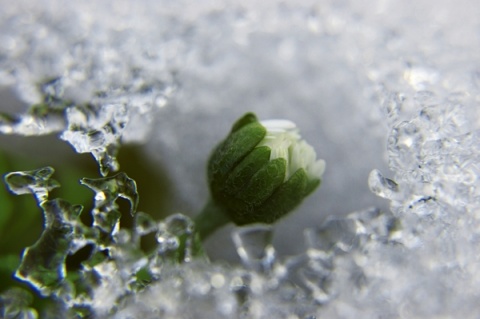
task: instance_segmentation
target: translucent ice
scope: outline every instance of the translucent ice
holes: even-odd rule
[[[108,171],[116,171],[118,168],[115,158],[118,145],[121,134],[127,122],[128,115],[124,105],[118,104],[111,104],[100,107],[99,109],[89,105],[80,107],[74,107],[66,109],[66,116],[68,125],[68,129],[62,133],[61,138],[69,142],[75,149],[79,153],[83,153],[90,152],[100,165],[100,170],[103,175],[107,175]]]
[[[185,207],[199,208],[207,197],[203,170],[208,153],[236,117],[248,110],[256,111],[261,118],[280,117],[295,121],[330,167],[320,194],[308,201],[300,213],[276,226],[272,247],[263,231],[242,259],[268,264],[268,272],[237,266],[226,266],[214,261],[247,243],[237,239],[237,248],[228,237],[215,237],[207,244],[208,253],[217,256],[211,263],[197,260],[178,266],[166,255],[180,245],[189,228],[187,219],[178,215],[180,227],[139,215],[131,233],[120,228],[111,188],[121,188],[117,179],[92,183],[96,196],[96,232],[77,227],[73,232],[72,251],[88,243],[101,242],[82,265],[82,278],[73,284],[76,295],[65,287],[58,295],[76,310],[102,317],[176,317],[395,318],[477,317],[480,281],[479,238],[479,182],[480,143],[478,40],[480,8],[475,1],[416,1],[407,5],[392,1],[227,1],[161,1],[69,2],[58,0],[4,2],[0,14],[0,84],[17,94],[19,100],[31,106],[28,110],[12,110],[0,116],[1,134],[39,135],[57,132],[80,152],[91,152],[100,163],[103,175],[117,168],[115,155],[121,142],[142,141],[149,156],[166,165]],[[40,173],[11,175],[12,192],[37,194],[39,202],[43,202],[53,186]],[[159,243],[150,256],[138,247],[139,237],[155,233]],[[29,317],[28,303],[17,305],[9,292],[0,296],[2,311],[7,300],[15,316],[21,310]],[[54,256],[53,264],[59,266],[65,250],[59,249],[61,256]],[[64,277],[61,265],[51,283]],[[135,202],[135,198],[125,190],[121,193]],[[307,227],[305,245],[302,234]]]
[[[269,271],[273,264],[275,258],[275,254],[272,242],[273,231],[271,225],[254,225],[252,226],[242,227],[233,233],[233,240],[237,248],[237,252],[245,266],[257,271]]]
[[[175,214],[166,218],[165,222],[159,224],[156,236],[158,244],[157,250],[159,254],[164,256],[164,257],[177,259],[181,261],[190,261],[194,252],[192,252],[192,247],[194,239],[193,236],[193,232],[194,226],[192,221],[187,217],[181,214]]]
[[[66,274],[66,266],[65,262],[67,255],[71,250],[75,229],[74,225],[82,210],[82,206],[73,206],[65,201],[57,200],[44,201],[41,205],[44,211],[45,224],[45,228],[40,239],[32,246],[25,249],[22,256],[22,261],[16,273],[16,277],[20,279],[28,282],[34,286],[44,295],[48,295],[60,290],[59,288],[64,282]]]
[[[394,199],[395,195],[399,192],[397,184],[392,180],[384,177],[379,170],[373,170],[370,174],[368,179],[368,183],[371,191],[378,196],[389,199]]]
[[[136,212],[136,208],[138,203],[138,194],[136,190],[136,186],[135,181],[131,179],[124,173],[119,173],[113,176],[97,179],[93,179],[83,178],[81,181],[82,184],[87,186],[95,192],[95,208],[93,212],[94,220],[94,226],[98,227],[107,234],[113,234],[118,230],[121,214],[118,210],[118,206],[115,201],[120,197],[127,199],[130,203],[130,212],[132,215]]]
[[[59,186],[58,182],[50,178],[54,174],[54,169],[50,167],[47,167],[32,171],[16,172],[10,173],[5,176],[5,181],[9,190],[13,193],[18,195],[25,194],[34,194],[39,204],[48,199],[48,192]]]

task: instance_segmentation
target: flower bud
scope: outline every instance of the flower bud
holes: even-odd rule
[[[253,113],[247,113],[234,124],[231,131],[227,137],[214,151],[209,161],[208,168],[208,179],[212,198],[216,205],[223,210],[230,220],[239,225],[254,223],[272,223],[285,215],[299,205],[304,198],[320,185],[321,180],[325,167],[325,161],[316,159],[316,153],[312,147],[302,140],[294,123],[286,120],[274,120],[259,122]]]

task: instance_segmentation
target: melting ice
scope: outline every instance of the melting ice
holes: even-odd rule
[[[480,71],[478,63],[480,7],[473,1],[419,1],[409,5],[379,0],[367,3],[352,1],[216,2],[121,1],[96,3],[48,0],[4,2],[0,14],[0,85],[30,107],[24,111],[1,104],[0,133],[29,136],[56,133],[78,152],[92,153],[99,165],[102,178],[81,180],[94,193],[95,206],[90,213],[63,199],[51,198],[50,191],[57,186],[51,168],[11,173],[4,178],[13,194],[33,194],[46,221],[41,239],[25,250],[16,277],[29,283],[40,293],[56,297],[63,304],[54,311],[64,314],[70,308],[79,316],[126,318],[232,317],[243,318],[400,318],[477,317],[480,293],[479,228],[479,187]],[[135,182],[119,170],[116,155],[121,143],[142,142],[152,158],[160,157],[177,183],[178,192],[193,207],[202,204],[206,193],[202,178],[205,157],[231,121],[246,110],[256,111],[263,117],[286,117],[298,123],[329,166],[320,195],[275,230],[261,225],[233,231],[233,240],[218,240],[216,246],[238,252],[242,263],[234,265],[183,256],[188,262],[178,266],[174,261],[181,236],[191,236],[191,220],[180,213],[160,222],[151,219],[147,213],[136,212],[137,196]],[[0,316],[35,318],[27,292],[13,289],[0,294]],[[90,244],[93,250],[76,281],[65,281],[65,257]],[[132,232],[119,226],[118,197],[128,198],[136,221]],[[157,251],[145,254],[139,247],[140,237],[155,233]],[[93,229],[78,222],[79,214],[93,214]],[[293,255],[279,254],[288,246]],[[384,201],[368,196],[370,191]]]

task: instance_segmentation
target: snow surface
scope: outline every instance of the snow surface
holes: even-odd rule
[[[0,122],[0,133],[32,135],[58,132],[80,152],[91,152],[111,170],[116,164],[107,147],[123,142],[142,142],[149,156],[166,167],[175,185],[185,212],[192,214],[201,208],[208,193],[205,180],[205,163],[211,149],[227,133],[232,122],[246,111],[255,111],[261,119],[284,118],[295,122],[305,138],[328,164],[322,186],[301,208],[276,226],[274,244],[278,255],[299,254],[307,258],[305,263],[299,262],[300,280],[314,305],[313,314],[330,318],[477,317],[480,286],[478,251],[479,219],[479,193],[480,63],[480,5],[475,1],[257,1],[14,1],[0,1],[0,85],[25,105],[43,102],[46,96],[72,101],[72,105],[91,102],[95,111],[71,106],[65,118],[52,115],[38,119],[2,100],[0,110],[23,115],[15,122]],[[226,239],[232,229],[226,229],[208,243],[209,252],[217,251],[216,259],[234,259],[236,248]],[[272,298],[260,288],[254,294],[251,316],[261,318],[276,309],[265,307],[269,302],[282,300],[274,291]],[[187,278],[179,287],[189,293],[188,284],[195,282],[195,272],[204,268],[194,265],[189,269],[175,269]],[[278,316],[303,313],[293,310],[294,303],[285,303]],[[222,268],[225,283],[237,278],[226,268]],[[210,286],[217,295],[222,286],[215,277]],[[212,308],[219,316],[235,308]],[[147,298],[154,312],[156,300]],[[302,234],[306,228],[315,229],[307,232],[307,242]],[[176,287],[173,281],[164,287]],[[176,308],[167,313],[174,317]]]

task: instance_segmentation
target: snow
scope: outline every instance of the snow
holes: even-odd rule
[[[274,226],[275,266],[266,274],[236,266],[222,266],[218,260],[234,260],[237,248],[230,238],[230,227],[206,243],[214,261],[210,266],[195,263],[167,271],[184,280],[158,281],[150,290],[133,297],[132,307],[143,299],[146,317],[164,306],[166,316],[194,314],[200,309],[213,318],[238,312],[258,318],[269,316],[348,318],[477,317],[480,280],[478,255],[480,196],[479,192],[480,66],[477,56],[480,51],[480,5],[475,1],[308,1],[105,1],[101,2],[53,0],[2,2],[0,17],[0,84],[3,88],[1,109],[17,118],[0,117],[0,131],[4,134],[36,135],[57,132],[79,152],[90,152],[101,162],[104,175],[116,169],[115,154],[120,143],[143,143],[147,155],[167,168],[186,214],[200,210],[208,194],[204,169],[210,150],[226,135],[232,122],[248,110],[257,113],[260,119],[283,118],[295,122],[305,138],[328,164],[321,187],[298,211]],[[239,280],[250,280],[250,304],[247,312],[232,295]],[[48,103],[50,112],[43,116],[34,115],[11,105]],[[192,297],[193,305],[172,303],[168,291],[181,298]],[[164,301],[151,297],[163,289]],[[205,278],[204,290],[192,285]],[[294,302],[284,301],[290,290]],[[12,100],[6,92],[14,92],[17,102]],[[228,300],[219,309],[222,296]]]

